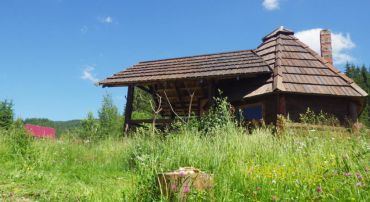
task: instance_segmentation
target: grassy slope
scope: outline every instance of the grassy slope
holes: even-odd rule
[[[215,180],[214,192],[191,196],[194,198],[201,197],[207,200],[214,196],[219,201],[231,201],[256,200],[269,201],[276,198],[280,200],[346,200],[369,201],[369,172],[370,146],[368,137],[339,134],[329,132],[302,132],[298,134],[290,133],[279,139],[273,137],[268,130],[255,130],[252,135],[245,135],[240,129],[229,126],[221,130],[213,137],[199,137],[196,132],[189,129],[180,131],[165,138],[151,137],[142,137],[140,133],[136,134],[137,137],[120,140],[107,140],[96,143],[84,143],[80,141],[67,140],[49,141],[30,141],[26,144],[27,152],[23,155],[16,155],[19,148],[14,147],[15,141],[4,134],[0,134],[0,199],[25,198],[44,201],[55,200],[66,201],[64,200],[113,201],[121,200],[130,201],[149,201],[156,200],[156,190],[152,186],[155,173],[176,169],[185,166],[193,166],[214,174]],[[316,192],[317,187],[321,187],[322,192]],[[352,176],[344,176],[348,172]]]

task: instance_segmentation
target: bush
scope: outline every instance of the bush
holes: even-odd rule
[[[86,119],[82,120],[81,123],[81,131],[79,132],[79,136],[80,138],[88,140],[97,139],[101,138],[98,132],[99,132],[99,124],[98,120],[95,119],[93,113],[91,112],[89,112]]]
[[[339,120],[333,115],[321,111],[318,114],[313,111],[309,108],[306,109],[308,110],[304,113],[302,115],[301,113],[299,118],[300,122],[307,124],[324,125],[335,126],[339,126],[340,124]]]
[[[200,120],[199,126],[201,131],[205,133],[211,133],[216,130],[223,127],[232,122],[231,107],[231,105],[227,102],[227,98],[217,97],[218,98],[214,98],[214,104],[204,117],[203,116]]]
[[[122,133],[123,118],[118,112],[118,108],[114,104],[112,98],[110,94],[104,95],[102,105],[98,113],[98,119],[95,118],[93,113],[90,111],[85,119],[81,120],[81,125],[78,127],[70,129],[72,130],[64,132],[64,136],[68,135],[74,138],[79,138],[85,140],[91,140],[95,141],[108,138],[114,138],[119,137]]]
[[[33,138],[24,128],[22,120],[16,120],[9,129],[9,135],[8,140],[12,150],[12,154],[15,159],[20,158],[25,162],[31,161],[34,156],[33,157],[31,150],[31,144],[33,140]]]

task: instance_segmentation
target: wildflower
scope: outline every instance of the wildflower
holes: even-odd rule
[[[183,189],[184,194],[185,193],[189,193],[190,191],[190,187],[187,185],[185,185]]]
[[[272,184],[276,184],[276,180],[272,180]]]
[[[356,183],[356,187],[362,187],[362,183],[361,182],[357,182],[359,183]]]
[[[177,191],[177,187],[176,184],[172,184],[171,187],[172,192],[173,191]]]
[[[361,180],[363,179],[361,174],[360,173],[356,173],[356,175],[359,181],[363,181]]]
[[[349,177],[353,175],[349,172],[347,172],[343,174],[344,176]]]
[[[180,177],[184,177],[186,175],[185,171],[180,171],[179,174]]]
[[[316,192],[321,193],[322,191],[322,190],[321,186],[317,186],[316,191]]]

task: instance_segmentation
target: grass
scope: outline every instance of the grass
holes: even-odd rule
[[[0,199],[9,200],[66,201],[159,201],[158,190],[155,186],[155,174],[188,166],[193,166],[214,175],[215,186],[211,192],[203,193],[192,192],[189,196],[189,201],[209,201],[214,199],[218,201],[301,201],[312,200],[335,201],[370,201],[369,186],[370,141],[367,132],[360,134],[351,134],[326,131],[287,131],[279,138],[275,137],[269,129],[257,129],[248,134],[242,129],[229,124],[214,130],[207,136],[190,127],[183,127],[175,132],[167,132],[165,137],[161,135],[151,135],[149,130],[142,129],[129,138],[109,139],[93,142],[86,142],[77,139],[41,140],[19,139],[21,132],[17,130],[0,132]]]

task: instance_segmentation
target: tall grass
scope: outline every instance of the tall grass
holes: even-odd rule
[[[158,190],[155,185],[155,177],[157,173],[168,171],[187,166],[193,166],[214,175],[214,187],[211,192],[203,193],[192,192],[189,199],[196,201],[244,201],[248,200],[259,201],[284,200],[291,201],[319,200],[330,201],[369,201],[369,167],[370,153],[369,134],[341,134],[328,131],[290,131],[278,138],[272,135],[271,129],[254,129],[250,134],[233,124],[229,123],[212,131],[212,135],[205,136],[191,126],[181,127],[174,131],[153,135],[150,129],[140,129],[129,138],[115,139],[108,139],[96,142],[85,142],[78,139],[40,140],[27,139],[27,143],[23,144],[18,138],[22,132],[17,130],[0,131],[0,198],[7,200],[27,199],[45,201],[161,201]],[[25,152],[16,152],[18,148],[26,147]]]

